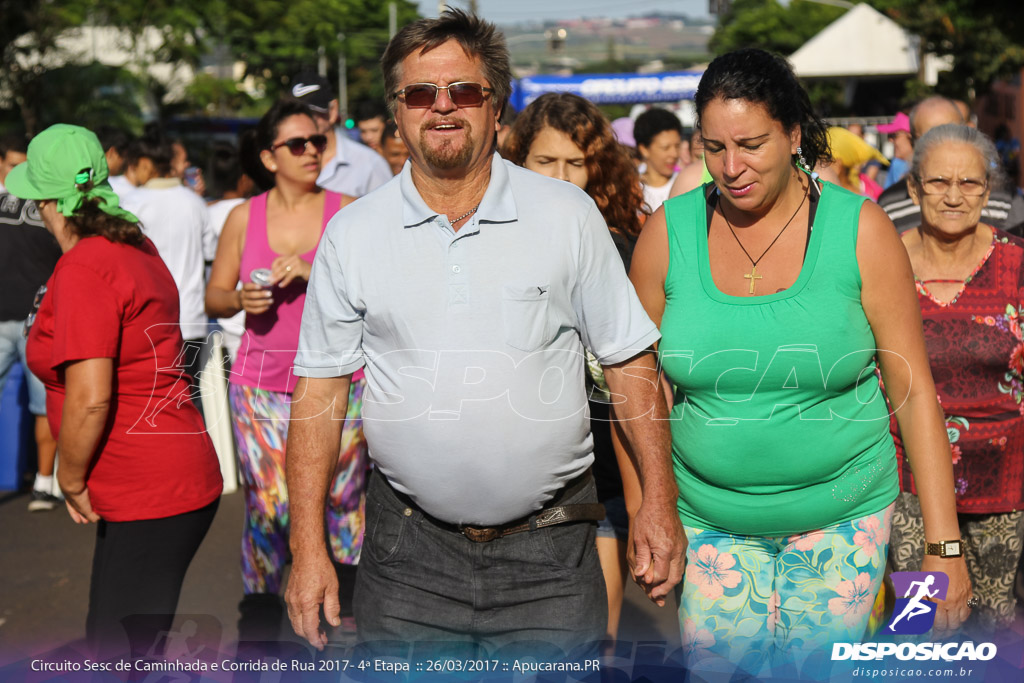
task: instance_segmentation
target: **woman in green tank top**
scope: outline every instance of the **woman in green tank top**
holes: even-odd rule
[[[928,363],[910,265],[891,222],[877,206],[818,178],[808,170],[829,157],[826,127],[812,112],[808,98],[783,58],[748,48],[716,58],[704,73],[695,99],[707,166],[715,182],[668,201],[646,224],[633,257],[631,278],[650,316],[661,328],[660,358],[671,389],[672,448],[680,515],[688,543],[680,613],[684,650],[693,669],[739,669],[751,675],[800,665],[814,648],[862,639],[884,572],[892,507],[898,491],[895,455],[877,369],[892,399],[921,494],[928,542],[939,543],[959,539],[948,444]],[[923,571],[944,571],[950,579],[947,595],[938,604],[935,627],[955,629],[969,613],[970,585],[962,557],[924,555]]]

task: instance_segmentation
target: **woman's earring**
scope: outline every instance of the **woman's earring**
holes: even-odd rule
[[[808,165],[806,160],[802,152],[802,147],[798,146],[796,150],[796,153],[798,157],[798,163],[804,170],[809,171]]]

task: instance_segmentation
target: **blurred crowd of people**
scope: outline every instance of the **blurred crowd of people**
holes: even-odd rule
[[[329,625],[383,639],[408,633],[433,638],[472,622],[472,640],[497,646],[519,632],[569,645],[574,637],[614,642],[627,578],[632,575],[659,605],[681,579],[680,629],[688,652],[724,658],[751,675],[784,662],[790,640],[859,639],[868,630],[886,569],[946,571],[951,584],[937,623],[949,632],[969,621],[994,630],[1013,622],[1024,527],[1024,340],[1018,316],[1024,293],[1024,200],[1014,182],[1019,145],[1003,130],[993,140],[977,130],[964,103],[931,96],[873,129],[825,125],[784,59],[756,50],[739,50],[712,61],[698,87],[696,128],[659,106],[615,122],[578,95],[546,93],[515,114],[495,78],[509,73],[502,40],[487,23],[459,11],[403,29],[384,56],[388,101],[358,106],[352,134],[339,122],[339,104],[328,80],[312,72],[295,74],[284,96],[236,141],[175,139],[154,125],[140,135],[59,124],[35,136],[0,139],[0,281],[4,287],[0,386],[14,362],[26,363],[39,460],[29,510],[66,506],[76,523],[99,522],[86,633],[101,653],[148,647],[173,616],[185,570],[213,520],[221,487],[219,459],[203,422],[216,401],[230,407],[236,466],[244,489],[239,637],[244,644],[276,639],[287,608],[296,631],[321,648],[320,606]],[[521,416],[460,421],[446,433],[386,415],[364,431],[364,408],[397,411],[381,397],[407,394],[408,370],[385,359],[399,340],[444,353],[455,330],[469,348],[503,333],[500,349],[520,359],[549,348],[586,351],[584,363],[563,366],[588,404],[586,425],[566,420],[562,441]],[[455,609],[450,581],[470,570],[486,591],[517,593],[473,552],[487,543],[501,569],[539,552],[551,566],[521,578],[543,599]],[[822,356],[789,360],[778,378],[762,362],[801,344]],[[535,444],[524,465],[488,459],[514,441]],[[656,371],[664,371],[645,394],[622,368]],[[508,497],[528,484],[540,486],[524,507]],[[224,344],[226,365],[209,364],[216,344]],[[295,562],[287,600],[281,596],[288,562]],[[425,462],[459,485],[438,485]],[[328,356],[328,350],[365,356],[363,363]],[[818,581],[794,568],[813,561]],[[541,550],[521,539],[544,531]],[[891,142],[889,157],[865,139]],[[641,428],[648,414],[673,420]],[[495,507],[476,514],[462,499]],[[448,559],[415,557],[435,547]],[[324,440],[322,415],[338,432]],[[810,370],[832,367],[827,383]]]

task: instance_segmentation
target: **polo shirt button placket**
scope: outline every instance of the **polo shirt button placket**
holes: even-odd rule
[[[449,305],[464,306],[468,303],[468,295],[466,277],[463,273],[463,269],[461,264],[453,261],[459,257],[458,253],[465,250],[459,249],[459,240],[455,239],[449,245],[448,253],[449,255],[448,267],[449,273],[448,277],[449,287]]]

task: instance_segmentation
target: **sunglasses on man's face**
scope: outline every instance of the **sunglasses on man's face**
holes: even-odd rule
[[[439,90],[446,90],[451,101],[459,108],[480,106],[484,101],[485,93],[492,93],[493,89],[474,82],[456,82],[443,87],[432,83],[417,83],[411,84],[393,94],[397,98],[408,108],[429,108],[433,106]]]
[[[307,144],[311,145],[317,153],[323,153],[327,145],[327,139],[325,135],[321,134],[316,134],[307,138],[297,137],[289,139],[271,146],[269,150],[274,151],[281,147],[287,147],[290,153],[294,156],[301,156],[305,152]]]

